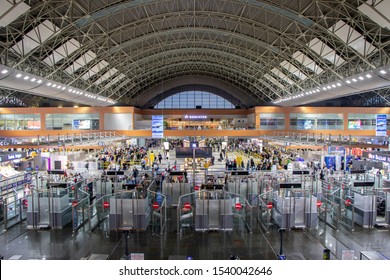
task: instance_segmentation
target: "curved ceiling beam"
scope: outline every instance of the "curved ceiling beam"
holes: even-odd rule
[[[250,88],[250,82],[254,83],[258,81],[254,79],[242,79],[238,80],[237,77],[240,73],[240,70],[233,69],[228,66],[220,65],[206,61],[194,61],[190,64],[179,60],[169,64],[165,64],[160,67],[152,68],[136,81],[138,88],[137,90],[133,90],[128,98],[138,98],[138,95],[142,95],[144,91],[148,89],[148,87],[152,85],[150,80],[158,82],[163,81],[167,75],[172,75],[172,73],[177,76],[181,76],[184,71],[188,68],[188,72],[196,73],[200,70],[206,73],[210,76],[217,76],[221,79],[225,79],[231,83],[239,86],[248,95],[250,93],[265,102],[274,99],[264,92],[252,91],[248,92]]]
[[[251,98],[241,89],[223,80],[207,76],[193,75],[186,75],[182,76],[168,79],[155,85],[149,89],[145,91],[142,95],[136,98],[135,102],[136,106],[143,107],[148,107],[156,104],[163,99],[167,98],[169,96],[166,93],[176,88],[177,89],[189,85],[204,86],[208,86],[212,88],[218,89],[220,91],[214,91],[212,92],[226,99],[232,103],[237,106],[242,105],[249,107],[253,106],[253,104],[256,104],[256,100]],[[171,94],[178,93],[173,91],[172,91]],[[237,98],[239,101],[238,103]]]
[[[168,0],[132,0],[122,2],[115,5],[111,5],[108,7],[103,7],[98,10],[81,18],[77,20],[74,24],[80,28],[86,27],[91,24],[95,22],[106,18],[111,17],[120,12],[133,8],[137,8],[140,6],[146,6],[154,2],[159,2],[159,4],[164,5],[163,1],[164,2],[172,2]],[[243,0],[235,1],[230,1],[240,3],[244,5],[249,5],[260,8],[267,11],[283,17],[290,20],[295,21],[304,26],[309,27],[315,25],[315,22],[290,9],[266,2],[266,1]]]

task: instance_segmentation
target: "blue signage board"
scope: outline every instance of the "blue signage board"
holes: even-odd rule
[[[152,138],[163,138],[163,129],[164,131],[163,122],[163,116],[152,116]]]
[[[379,114],[377,115],[376,116],[376,136],[386,136],[387,134],[387,118],[386,114]]]
[[[344,155],[345,153],[345,147],[341,146],[329,146],[328,149],[328,154],[333,155],[331,154],[335,154]]]

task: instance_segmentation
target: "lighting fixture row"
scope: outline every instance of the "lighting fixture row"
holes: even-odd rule
[[[292,100],[306,96],[318,93],[323,92],[334,89],[334,88],[341,87],[343,82],[344,84],[350,85],[354,83],[361,82],[373,78],[372,74],[368,73],[364,73],[366,74],[361,74],[347,79],[343,79],[343,81],[340,81],[336,82],[309,90],[302,93],[291,96],[277,100],[272,103],[277,104],[284,102]],[[389,72],[383,69],[382,69],[378,72],[383,75],[384,75],[388,73]]]
[[[96,95],[84,92],[76,89],[68,88],[68,92],[87,97],[92,99],[96,99],[100,101],[105,102],[112,104],[116,104],[114,103],[116,102],[110,99],[106,98]],[[43,80],[35,77],[30,77],[28,74],[16,73],[15,76],[18,79],[22,79],[25,81],[29,81],[34,83],[41,84],[43,83]],[[67,89],[67,87],[63,85],[48,81],[46,85],[48,87],[56,88],[57,89],[63,91]],[[3,68],[5,69],[0,69],[0,73],[4,75],[8,73],[9,71],[10,70]]]

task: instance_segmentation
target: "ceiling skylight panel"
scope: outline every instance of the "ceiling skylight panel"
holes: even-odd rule
[[[330,28],[328,29],[332,32],[337,36],[344,42],[349,46],[357,51],[361,54],[363,55],[367,55],[371,53],[377,49],[371,44],[365,40],[364,36],[357,31],[352,27],[340,19],[337,23]]]
[[[299,51],[296,51],[292,56],[294,59],[304,66],[317,74],[319,74],[323,72],[323,69],[316,64],[311,58]]]
[[[70,55],[81,47],[81,44],[77,41],[75,39],[71,39],[53,51],[53,53],[43,60],[48,65],[52,66]]]
[[[16,43],[12,48],[17,54],[25,55],[32,51],[49,39],[53,35],[61,30],[51,22],[48,20],[46,20],[40,24],[23,36],[23,39]]]
[[[318,38],[314,38],[307,44],[312,50],[325,59],[331,63],[336,65],[337,66],[341,65],[345,60],[340,57],[335,51],[324,43],[319,39]]]

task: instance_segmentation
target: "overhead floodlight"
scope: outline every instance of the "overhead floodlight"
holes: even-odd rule
[[[352,79],[353,82],[357,82],[357,79],[353,78]]]
[[[359,77],[358,79],[360,80],[364,80],[364,77],[360,76]]]
[[[30,77],[29,76],[25,76],[24,79],[24,80],[28,80]]]
[[[20,78],[22,75],[23,74],[19,73],[16,75],[16,78]]]
[[[8,72],[8,70],[6,69],[4,69],[0,72],[3,74],[9,73]]]
[[[386,74],[387,72],[384,70],[380,70],[381,75],[382,74]]]

